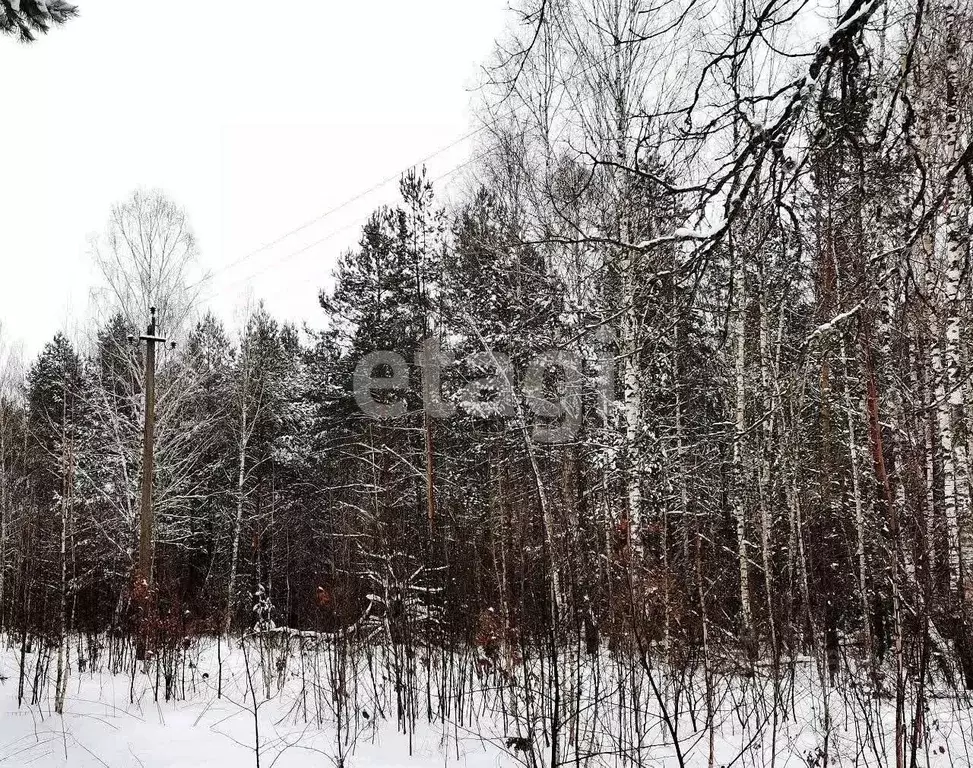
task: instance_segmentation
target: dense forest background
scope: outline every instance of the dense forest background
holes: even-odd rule
[[[103,276],[88,330],[55,336],[33,361],[0,352],[0,627],[12,638],[63,646],[73,633],[140,634],[151,649],[201,634],[280,628],[325,633],[361,632],[378,642],[478,647],[483,666],[511,665],[528,650],[579,641],[591,653],[662,654],[671,664],[745,665],[811,655],[833,674],[850,661],[876,687],[911,696],[931,677],[973,689],[973,514],[971,510],[970,387],[971,68],[973,17],[965,2],[856,0],[827,8],[800,0],[525,0],[483,77],[476,153],[453,200],[440,202],[424,169],[402,175],[399,205],[376,210],[320,295],[321,315],[303,328],[280,322],[255,301],[226,324],[200,301],[199,256],[186,213],[158,191],[139,191],[115,207],[91,255]],[[145,332],[151,306],[168,341],[158,357],[154,486],[155,548],[151,584],[135,580],[142,458]],[[364,356],[391,351],[410,364],[395,388],[364,394],[389,407],[386,419],[363,412],[361,375],[389,375],[385,365],[362,371]]]

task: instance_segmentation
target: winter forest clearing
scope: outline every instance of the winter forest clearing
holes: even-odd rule
[[[398,197],[360,222],[358,244],[333,258],[329,278],[313,283],[318,309],[300,322],[276,316],[254,291],[231,320],[216,309],[189,212],[159,189],[139,189],[117,203],[87,252],[96,280],[84,318],[29,355],[0,333],[0,765],[523,766],[970,766],[973,741],[973,539],[970,232],[973,227],[973,8],[964,0],[852,0],[831,6],[802,0],[518,0],[477,82],[470,158],[440,175],[419,164],[398,174]],[[51,45],[83,21],[67,3],[0,0],[0,32]],[[271,249],[345,204],[254,251]]]
[[[653,765],[885,765],[894,761],[895,700],[849,684],[857,675],[843,673],[833,686],[822,687],[810,659],[796,659],[780,676],[765,668],[746,674],[739,670],[707,675],[695,664],[683,669],[631,668],[627,657],[607,653],[589,657],[576,647],[559,654],[560,680],[549,658],[525,659],[514,668],[477,671],[475,655],[426,647],[411,652],[357,647],[341,638],[288,637],[273,631],[217,646],[210,638],[163,653],[146,667],[134,663],[132,650],[117,640],[75,638],[71,645],[81,671],[70,683],[60,717],[43,681],[56,654],[53,650],[27,652],[24,681],[19,681],[20,657],[9,650],[3,657],[0,673],[7,677],[2,705],[6,724],[0,744],[0,764],[95,766],[277,765],[421,766]],[[971,765],[973,723],[969,707],[952,692],[931,690],[926,715],[930,730],[910,742],[917,765],[944,766]],[[17,690],[23,685],[23,703],[17,704]]]

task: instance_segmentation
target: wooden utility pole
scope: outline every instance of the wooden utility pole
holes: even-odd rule
[[[154,516],[152,503],[154,468],[155,385],[156,343],[165,343],[165,339],[157,335],[156,318],[156,307],[150,308],[151,318],[145,335],[140,336],[140,340],[146,342],[145,395],[145,408],[142,479],[142,488],[139,539],[138,581],[148,587],[152,587],[153,573]]]

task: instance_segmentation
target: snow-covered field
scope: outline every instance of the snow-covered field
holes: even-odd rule
[[[30,705],[31,679],[26,680],[25,703],[18,709],[19,655],[16,648],[5,647],[0,655],[0,766],[112,766],[142,766],[149,768],[213,765],[240,766],[257,765],[256,742],[259,735],[259,765],[292,768],[339,764],[339,754],[349,753],[345,765],[422,768],[443,765],[447,760],[470,767],[504,765],[502,751],[470,734],[450,735],[448,756],[442,728],[419,722],[411,737],[398,731],[394,720],[375,723],[374,713],[359,710],[357,721],[345,726],[339,751],[337,723],[330,706],[319,707],[315,680],[303,687],[299,672],[290,671],[282,689],[264,690],[257,652],[246,658],[238,643],[222,646],[222,681],[214,642],[201,649],[195,650],[179,676],[177,697],[165,702],[164,683],[151,674],[78,673],[76,663],[67,687],[63,716],[54,713],[53,682],[56,661],[52,661],[47,675],[51,679],[40,703]],[[254,665],[252,691],[247,672],[247,663]],[[160,685],[158,701],[154,691]]]
[[[80,640],[72,646],[63,715],[55,714],[56,651],[39,660],[35,651],[27,655],[23,705],[18,707],[19,647],[4,642],[0,657],[0,766],[248,766],[291,768],[334,765],[388,767],[550,765],[553,702],[550,667],[520,666],[516,677],[517,701],[512,698],[510,680],[494,674],[477,676],[472,656],[396,657],[389,652],[342,654],[326,644],[276,643],[220,644],[207,640],[169,658],[171,699],[166,700],[165,664],[150,664],[133,674],[129,656],[113,659],[103,646],[98,657]],[[815,682],[813,664],[797,665],[777,692],[770,679],[759,675],[715,684],[711,704],[713,728],[708,728],[700,686],[658,677],[658,697],[644,672],[605,657],[567,657],[559,666],[557,763],[602,766],[632,765],[678,765],[673,730],[685,765],[722,765],[895,765],[893,700],[858,694],[847,684],[824,694]],[[915,764],[919,766],[971,766],[973,711],[962,697],[941,695],[929,698]],[[529,736],[533,752],[515,751],[510,735]],[[912,739],[912,702],[907,702],[906,722]],[[42,681],[33,704],[35,679]]]

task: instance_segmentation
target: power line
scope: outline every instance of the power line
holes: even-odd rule
[[[299,233],[355,203],[399,178],[410,169],[428,162],[482,132],[496,125],[502,120],[513,115],[518,110],[514,107],[452,141],[451,143],[442,147],[340,203],[272,240],[245,254],[234,261],[211,272],[187,287],[191,289],[199,286],[216,275],[234,269],[246,261],[274,247],[295,234]],[[576,73],[561,80],[559,85],[562,87],[591,71],[597,66],[608,61],[615,53],[610,53]],[[291,258],[343,231],[349,227],[344,227],[327,235],[295,253],[289,254],[284,260]],[[467,161],[447,172],[445,176],[469,165],[472,161]],[[245,279],[251,279],[267,270],[264,269]]]
[[[413,164],[349,198],[309,220],[251,251],[232,262],[211,272],[207,277],[193,283],[189,288],[193,288],[213,276],[232,269],[244,262],[268,250],[294,235],[335,214],[392,182],[397,180],[410,168],[424,164],[455,147],[485,129],[489,125],[484,125],[456,139],[451,143],[442,147]]]
[[[266,266],[251,274],[230,283],[226,288],[230,289],[258,277],[273,268],[298,256],[345,231],[360,225],[359,221],[353,221],[307,244],[296,250],[276,259]],[[489,155],[489,150],[467,160],[430,180],[430,183],[436,183]],[[202,303],[215,297],[217,291],[212,292],[201,299]]]

